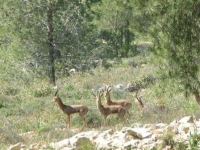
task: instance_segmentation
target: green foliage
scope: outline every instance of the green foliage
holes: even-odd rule
[[[182,90],[186,91],[186,93],[195,92],[200,88],[199,75],[199,46],[199,18],[200,10],[198,1],[186,0],[187,1],[176,0],[163,1],[153,0],[129,1],[121,0],[117,1],[103,0],[80,1],[76,0],[72,1],[57,0],[43,1],[24,1],[2,0],[0,3],[0,14],[1,18],[0,27],[0,83],[2,87],[0,90],[0,116],[1,120],[0,125],[0,147],[19,142],[30,142],[29,138],[19,136],[21,132],[33,131],[39,135],[32,140],[57,140],[66,138],[66,134],[62,134],[61,128],[65,115],[61,116],[61,112],[50,101],[53,97],[52,87],[47,82],[48,75],[51,67],[55,67],[57,83],[60,81],[64,97],[66,96],[67,103],[81,103],[86,104],[89,108],[89,112],[87,116],[88,124],[88,129],[101,127],[103,122],[103,116],[99,114],[93,98],[91,98],[91,90],[104,83],[114,85],[120,83],[127,85],[129,82],[146,90],[142,96],[145,104],[155,104],[160,103],[165,104],[168,109],[168,113],[162,118],[164,122],[168,122],[175,118],[179,118],[185,115],[195,114],[200,115],[197,107],[191,97],[185,98],[183,96]],[[53,12],[52,23],[53,27],[51,48],[53,49],[53,64],[49,63],[50,59],[49,48],[47,45],[49,32],[47,10],[51,5]],[[136,104],[133,108],[130,112],[135,114],[130,120],[132,122],[153,123],[157,121],[156,116],[151,114],[146,117],[141,118]],[[174,143],[170,134],[163,138],[164,145],[170,145],[184,149],[186,143]],[[126,93],[119,93],[113,90],[113,97],[118,99],[126,97],[134,103],[134,97]],[[198,135],[193,134],[190,138],[190,147],[196,148]],[[77,116],[72,118],[73,126],[82,127],[82,120]],[[118,124],[119,120],[115,117],[108,117],[108,127],[113,127],[113,124]],[[79,71],[74,75],[69,77],[68,70],[73,67]],[[93,62],[96,60],[103,60],[103,65],[99,67]],[[87,143],[81,149],[89,149],[96,148]],[[126,56],[134,56],[130,58],[120,59]],[[153,60],[151,51],[156,54]],[[159,69],[162,69],[162,73],[158,72]],[[70,81],[63,85],[64,81]],[[150,35],[154,38],[149,40]],[[70,135],[75,134],[69,131]],[[152,41],[152,44],[146,41]]]
[[[76,147],[77,145],[76,149],[79,150],[96,150],[96,148],[95,144],[93,144],[89,139],[88,141],[85,137],[85,139],[81,139],[83,140],[78,142],[77,143]]]
[[[102,66],[106,69],[107,69],[113,66],[112,65],[112,64],[109,63],[108,60],[104,60],[102,63]]]
[[[93,128],[100,127],[102,125],[103,119],[101,115],[100,114],[97,109],[95,109],[89,108],[89,111],[87,117],[87,124],[89,128]]]
[[[165,148],[167,146],[171,146],[169,147],[173,148],[175,144],[175,141],[173,139],[173,133],[168,132],[168,133],[165,134],[162,138],[162,146],[160,147]]]
[[[198,144],[200,139],[200,135],[198,134],[197,133],[197,129],[195,129],[194,134],[191,134],[190,132],[189,145],[190,150],[197,150],[198,148]]]
[[[76,87],[72,84],[68,84],[65,86],[65,90],[68,91],[73,91],[75,88]]]
[[[32,90],[32,93],[34,97],[44,97],[50,95],[52,93],[52,89],[48,86],[42,86],[39,88],[35,88],[37,89]]]
[[[3,108],[4,106],[2,102],[0,100],[0,108]]]
[[[12,87],[8,87],[5,89],[3,89],[2,93],[3,91],[3,94],[11,96],[17,95],[19,91],[17,88]]]
[[[169,123],[175,118],[179,118],[186,115],[199,115],[198,107],[194,107],[196,102],[184,99],[183,94],[178,91],[175,94],[171,93],[171,95],[167,92],[175,90],[169,85],[167,85],[168,81],[165,82],[165,89],[161,89],[158,85],[158,79],[153,82],[147,82],[147,76],[154,76],[155,72],[154,70],[157,66],[151,62],[149,58],[142,59],[142,56],[138,56],[133,58],[119,60],[110,68],[106,72],[104,68],[97,68],[93,70],[93,75],[88,72],[78,73],[72,76],[61,78],[56,82],[63,83],[62,81],[70,81],[63,85],[61,83],[61,88],[59,92],[60,96],[65,104],[84,104],[89,107],[89,111],[86,117],[88,126],[83,130],[87,131],[93,128],[99,130],[110,129],[115,129],[118,127],[129,126],[129,124],[122,124],[115,115],[107,118],[108,124],[107,126],[103,126],[103,117],[99,112],[96,106],[95,99],[90,92],[103,83],[107,83],[113,85],[120,83],[125,85],[131,81],[131,83],[142,83],[145,85],[148,83],[148,86],[144,86],[145,91],[141,95],[144,104],[149,105],[164,103],[168,110],[161,119],[160,121]],[[0,95],[0,102],[4,105],[0,110],[0,116],[2,120],[0,124],[2,128],[3,137],[0,139],[1,147],[6,147],[5,150],[12,142],[12,134],[16,134],[16,138],[19,134],[24,133],[25,135],[21,136],[17,142],[23,141],[27,145],[33,141],[37,142],[42,141],[50,142],[54,141],[58,141],[77,133],[76,129],[82,126],[83,122],[78,115],[73,115],[71,118],[71,130],[67,131],[65,128],[65,122],[66,116],[61,111],[56,104],[51,102],[55,92],[52,89],[47,80],[35,79],[33,81],[29,81],[29,85],[24,85],[22,81],[20,80],[13,81],[13,85],[20,83],[16,88],[18,89],[18,93],[16,96]],[[132,117],[129,118],[130,125],[135,122],[146,123],[154,123],[158,121],[157,116],[151,114],[141,117],[140,113],[136,104],[134,94],[126,93],[121,93],[114,90],[111,93],[113,98],[126,98],[132,102],[133,107],[130,111]],[[38,97],[35,97],[34,93],[38,88],[41,92]],[[137,68],[131,65],[127,65],[133,62],[137,64]],[[6,83],[4,87],[9,87],[7,81],[0,81],[2,83]],[[169,143],[170,139],[166,137],[165,143]],[[86,150],[90,146],[95,149],[96,148],[86,144],[85,146]],[[177,143],[175,142],[174,147],[178,147]],[[28,135],[29,131],[34,135]],[[182,147],[181,142],[178,146]],[[104,105],[104,101],[102,97],[102,102]],[[155,91],[159,89],[156,93]]]
[[[199,57],[199,37],[197,34],[200,28],[198,24],[199,24],[199,16],[200,12],[198,8],[200,3],[191,0],[183,1],[179,0],[175,2],[173,0],[169,1],[151,1],[151,0],[139,4],[143,4],[142,6],[143,10],[143,14],[147,15],[151,19],[152,23],[149,28],[149,32],[152,36],[154,40],[155,47],[152,49],[156,55],[157,59],[159,59],[162,64],[161,68],[165,73],[167,75],[176,80],[176,84],[177,83],[183,86],[186,94],[197,93],[200,85],[199,80]]]
[[[51,126],[45,125],[39,125],[37,128],[37,132],[38,134],[42,134],[44,132],[49,132],[51,128],[49,127]]]
[[[174,149],[176,150],[180,150],[187,149],[188,148],[188,144],[183,141],[184,142],[176,142],[175,145]]]
[[[106,44],[110,46],[110,50],[106,53],[109,54],[109,51],[114,50],[113,56],[117,57],[119,56],[123,57],[128,56],[129,52],[132,48],[130,43],[134,40],[134,35],[132,31],[131,32],[130,27],[133,22],[133,10],[134,3],[127,1],[119,0],[121,1],[114,1],[104,0],[100,2],[93,5],[92,9],[96,14],[96,19],[93,20],[93,22],[97,27],[100,33],[100,38],[102,41],[102,45],[103,43],[106,47]]]
[[[24,140],[21,136],[17,135],[19,134],[17,133],[12,130],[8,131],[7,132],[7,133],[4,138],[4,142],[8,144],[15,144],[21,142],[25,141]]]

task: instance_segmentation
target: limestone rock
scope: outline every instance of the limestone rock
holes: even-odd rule
[[[70,147],[68,148],[72,147],[70,145],[69,139],[65,139],[56,143],[51,143],[50,146],[56,150],[59,150],[65,147]]]
[[[194,117],[192,116],[187,116],[183,118],[178,121],[178,123],[194,123]]]
[[[137,138],[142,139],[149,137],[153,134],[151,133],[145,128],[128,128],[126,131],[128,135],[131,135],[137,139]]]
[[[13,145],[8,148],[8,150],[20,150],[22,147],[22,143],[16,143],[18,144]]]
[[[155,149],[160,147],[163,141],[163,136],[169,133],[173,134],[173,139],[175,142],[180,142],[189,143],[189,141],[194,134],[200,135],[200,120],[198,120],[193,116],[186,116],[179,120],[175,120],[168,124],[161,123],[155,124],[149,124],[143,125],[138,123],[134,123],[131,127],[123,127],[120,131],[115,131],[111,129],[104,131],[91,131],[81,132],[69,138],[47,145],[43,142],[32,144],[29,148],[21,144],[23,143],[18,143],[10,147],[6,150],[14,150],[35,149],[51,148],[54,150],[71,150],[75,149],[78,150],[82,150],[85,146],[89,146],[98,150],[117,149],[115,150],[130,149]],[[167,150],[172,148],[168,145],[162,149]],[[198,142],[198,149],[200,145]]]

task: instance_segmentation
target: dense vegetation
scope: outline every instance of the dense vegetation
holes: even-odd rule
[[[199,38],[200,30],[200,2],[194,0],[178,1],[169,0],[167,1],[144,0],[138,1],[120,0],[116,1],[104,0],[75,0],[72,2],[68,0],[52,0],[46,1],[38,0],[32,1],[20,0],[16,1],[10,0],[2,0],[0,3],[0,14],[1,18],[0,27],[0,84],[2,85],[0,91],[0,147],[4,147],[17,142],[35,142],[42,141],[49,142],[67,137],[75,133],[64,131],[68,134],[60,134],[61,130],[64,126],[64,121],[65,117],[55,104],[50,102],[54,94],[53,86],[57,85],[60,89],[60,96],[65,103],[83,103],[89,106],[90,109],[88,117],[88,129],[101,127],[102,118],[98,112],[95,105],[94,98],[91,94],[92,89],[97,90],[103,83],[115,85],[120,83],[126,86],[129,83],[140,86],[142,98],[145,104],[165,104],[168,110],[165,115],[161,118],[155,115],[140,117],[138,110],[137,105],[134,101],[134,93],[121,92],[113,91],[112,96],[117,99],[120,98],[128,98],[133,104],[133,108],[130,112],[134,115],[130,120],[130,124],[134,122],[142,122],[146,123],[159,121],[168,122],[177,117],[188,115],[199,115],[198,108],[193,97],[200,104],[199,88],[200,84],[199,76],[200,46]],[[73,117],[72,124],[73,128],[78,127],[82,124],[78,117]],[[68,71],[72,68],[76,68],[76,74],[70,75]],[[109,123],[112,125],[119,121],[114,118],[110,118]],[[117,124],[115,128],[123,126],[122,124]],[[30,133],[27,138],[25,133]]]

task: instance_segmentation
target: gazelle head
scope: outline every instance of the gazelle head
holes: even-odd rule
[[[57,102],[59,100],[58,91],[59,90],[57,90],[52,101],[55,102]]]
[[[138,90],[135,94],[136,101],[141,101],[142,96],[139,96],[138,92],[139,94],[139,92]]]
[[[138,95],[139,91],[137,91],[135,95],[136,100],[135,101],[140,105],[138,106],[142,109],[145,107],[141,99],[142,99],[142,96],[139,97]]]
[[[96,102],[99,103],[103,94],[103,92],[99,91],[95,92],[97,93],[92,92],[92,95],[96,98]]]
[[[110,86],[105,86],[104,91],[104,97],[108,98],[110,96],[111,86],[109,85]]]

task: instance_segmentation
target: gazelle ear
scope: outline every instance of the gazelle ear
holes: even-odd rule
[[[141,100],[142,96],[138,96],[140,95],[138,93],[141,91],[137,90],[135,96],[138,100]]]
[[[56,97],[58,93],[58,89],[55,94]]]
[[[111,86],[109,86],[107,90],[108,90],[109,93],[111,90]]]
[[[104,93],[102,91],[99,96],[100,96],[101,98]]]
[[[107,91],[107,88],[105,84],[104,87],[103,91]]]
[[[96,96],[96,95],[93,90],[91,93],[95,98]]]

